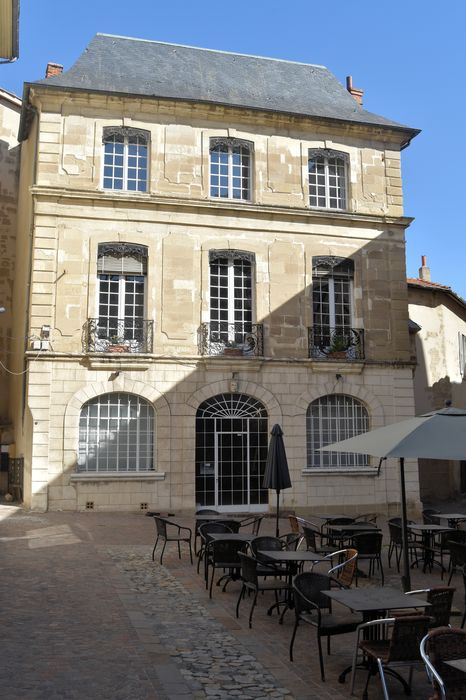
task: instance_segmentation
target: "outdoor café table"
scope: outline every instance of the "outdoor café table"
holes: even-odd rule
[[[436,534],[454,531],[454,528],[435,524],[413,524],[408,524],[408,529],[421,533],[422,537],[423,550],[424,554],[423,559],[423,572],[426,572],[427,566],[430,570],[435,563],[444,570],[443,564],[435,559],[434,554],[434,539]],[[418,562],[418,559],[410,565],[412,566]]]
[[[466,514],[456,513],[440,513],[435,515],[435,517],[441,520],[447,520],[449,527],[456,528],[459,521],[466,520]]]
[[[340,525],[333,525],[331,524],[327,525],[327,530],[334,540],[339,540],[341,542],[351,539],[352,536],[356,534],[368,532],[380,532],[380,529],[375,524],[367,523],[352,523],[354,524]]]
[[[451,660],[447,661],[445,660],[442,662],[464,673],[466,673],[466,658],[462,658],[460,659]]]
[[[209,533],[209,540],[227,540],[243,542],[249,542],[257,536],[250,532],[226,533],[217,533]]]
[[[259,550],[259,554],[265,558],[267,558],[276,563],[283,563],[287,565],[288,577],[288,592],[286,600],[279,603],[285,606],[279,620],[280,624],[282,624],[285,611],[294,607],[292,591],[292,584],[293,578],[296,574],[300,563],[309,562],[313,563],[325,560],[325,555],[306,550]],[[268,612],[269,616],[277,605],[276,603],[269,608]]]
[[[362,614],[364,622],[385,617],[389,610],[398,610],[418,607],[425,608],[431,606],[423,598],[412,595],[408,596],[399,590],[388,587],[369,587],[350,589],[340,589],[321,591],[324,595],[354,611]],[[347,674],[351,671],[351,665],[341,672],[338,679],[340,683],[344,682]],[[394,671],[390,671],[396,677],[400,677]],[[388,672],[387,668],[384,672]]]

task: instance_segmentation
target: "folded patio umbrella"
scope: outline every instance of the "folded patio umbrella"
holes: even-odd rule
[[[262,487],[275,490],[277,498],[276,517],[276,536],[279,537],[279,498],[281,490],[291,487],[288,465],[285,448],[283,440],[283,431],[279,425],[275,424],[272,429],[268,451],[265,472]]]
[[[402,578],[404,590],[410,590],[411,585],[407,541],[408,541],[404,463],[405,458],[418,458],[452,460],[466,460],[466,410],[456,409],[447,404],[446,408],[379,428],[342,441],[325,446],[320,450],[335,452],[350,452],[362,454],[368,454],[382,458],[399,457],[400,472],[403,548],[403,573]]]

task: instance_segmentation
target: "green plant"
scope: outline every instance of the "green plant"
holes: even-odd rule
[[[349,345],[348,339],[343,335],[335,335],[331,341],[330,352],[343,352],[347,350]]]

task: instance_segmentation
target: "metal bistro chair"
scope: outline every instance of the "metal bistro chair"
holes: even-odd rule
[[[197,545],[197,540],[200,538],[199,531],[200,526],[206,522],[208,522],[203,519],[200,520],[196,518],[194,533],[194,551],[197,556],[198,552]],[[202,508],[196,511],[196,516],[207,515],[215,515],[213,516],[219,515],[219,511],[212,509],[206,508]]]
[[[224,573],[217,582],[218,586],[224,581],[223,590],[224,592],[229,581],[241,578],[239,573],[241,565],[240,553],[245,551],[247,547],[247,542],[242,541],[216,539],[208,542],[205,555],[206,577],[206,589],[209,588],[209,598],[212,598],[212,588],[216,569],[222,569]],[[208,585],[209,571],[210,567],[212,570],[210,581],[210,585]]]
[[[260,576],[286,576],[288,573],[288,566],[284,564],[275,563],[259,554],[260,550],[265,550],[280,551],[284,549],[284,544],[282,540],[273,536],[260,536],[253,539],[250,543],[251,553],[258,562],[257,569],[257,574]]]
[[[422,511],[423,523],[426,524],[435,524],[440,525],[440,519],[436,516],[440,514],[440,511],[433,509],[425,509]]]
[[[395,517],[388,520],[390,539],[388,553],[388,565],[391,569],[391,559],[394,553],[398,573],[400,570],[400,563],[403,546],[403,542],[401,524],[401,517]],[[417,561],[417,549],[423,549],[422,542],[412,533],[408,532],[408,550],[412,561]],[[408,519],[407,524],[414,524],[414,521]]]
[[[316,628],[321,676],[322,681],[325,681],[325,675],[321,641],[321,637],[327,637],[327,653],[330,654],[330,640],[331,636],[354,632],[361,622],[361,616],[353,613],[347,613],[335,615],[332,610],[331,599],[324,595],[323,591],[330,590],[331,586],[335,584],[335,580],[326,575],[312,572],[305,572],[296,576],[293,582],[295,621],[289,649],[290,661],[293,661],[293,649],[297,631],[300,622],[304,622]]]
[[[336,518],[329,519],[322,529],[323,532],[326,536],[330,545],[340,546],[343,541],[352,538],[352,532],[348,532],[342,531],[338,534],[332,532],[332,530],[328,529],[328,525],[350,525],[355,523],[355,519],[351,517],[342,517]]]
[[[420,653],[425,665],[428,676],[434,689],[435,695],[429,700],[464,700],[466,696],[466,673],[462,670],[453,667],[445,662],[466,658],[466,630],[448,627],[440,627],[429,631],[422,640],[420,646]]]
[[[350,588],[356,574],[357,568],[358,551],[353,548],[348,548],[333,552],[325,556],[325,558],[313,564],[311,570],[313,573],[316,566],[325,565],[331,567],[326,571],[326,575],[333,579],[341,588]]]
[[[369,579],[375,572],[375,567],[377,564],[377,569],[380,571],[382,587],[384,584],[384,574],[381,555],[383,535],[379,530],[374,532],[366,532],[353,536],[353,543],[358,552],[358,562],[365,561],[369,561],[369,569],[368,573]]]
[[[456,589],[452,587],[443,586],[429,588],[410,591],[406,592],[406,595],[414,595],[418,596],[422,594],[426,594],[426,602],[431,604],[422,612],[430,618],[429,628],[434,628],[442,626],[448,626],[450,618],[454,594]],[[397,613],[397,616],[411,613],[403,613]]]
[[[223,534],[232,532],[231,528],[226,524],[222,522],[213,522],[204,522],[199,528],[199,533],[201,544],[197,554],[198,558],[197,567],[197,573],[199,573],[201,561],[205,559],[206,548],[210,540],[209,535],[211,533],[218,533]],[[206,568],[204,565],[204,576],[206,573]]]
[[[464,591],[464,595],[465,611],[463,615],[461,626],[461,628],[463,628],[465,624],[466,618],[466,564],[465,564],[462,569],[462,574]]]
[[[453,574],[456,573],[457,568],[463,568],[466,563],[466,544],[458,541],[448,540],[448,547],[450,555],[450,561],[449,565],[450,569],[450,573],[448,581],[448,585],[450,585]],[[452,533],[448,533],[451,535]]]
[[[385,671],[396,677],[402,684],[406,695],[411,695],[412,668],[414,664],[421,662],[420,649],[420,642],[427,632],[430,619],[427,615],[406,615],[406,616],[387,618],[369,621],[360,625],[357,630],[357,639],[353,659],[351,683],[351,696],[354,691],[358,652],[362,651],[368,662],[368,674],[362,698],[367,699],[370,678],[378,673],[381,681],[384,699],[389,700],[389,696],[385,679]],[[408,682],[391,668],[395,665],[408,665],[410,669]],[[362,634],[365,638],[361,639]]]
[[[303,527],[304,542],[305,542],[307,550],[326,555],[333,552],[335,548],[327,543],[326,538],[317,527],[314,527],[309,524]]]
[[[250,516],[240,521],[239,529],[246,528],[250,528],[250,530],[254,536],[258,536],[262,521],[264,518],[264,514],[259,516]]]
[[[252,592],[254,595],[249,614],[249,628],[251,628],[254,609],[257,603],[258,592],[274,591],[275,597],[275,606],[278,611],[280,602],[278,596],[279,592],[288,592],[289,588],[288,582],[280,578],[267,579],[263,580],[259,580],[259,563],[257,559],[239,551],[238,555],[241,562],[241,573],[242,587],[237,601],[236,610],[236,617],[239,618],[239,610],[241,601],[245,596],[246,592]],[[272,614],[271,612],[272,608],[269,608],[268,614]]]
[[[156,548],[159,540],[163,541],[163,546],[160,558],[160,564],[162,564],[163,556],[167,542],[177,542],[178,548],[179,559],[181,559],[181,553],[180,542],[187,542],[189,546],[189,549],[191,564],[193,563],[191,542],[192,538],[192,531],[190,528],[178,525],[178,524],[158,516],[154,516],[153,515],[156,527],[157,535],[152,554],[152,561],[154,561]]]

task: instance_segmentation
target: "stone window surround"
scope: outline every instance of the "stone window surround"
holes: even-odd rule
[[[321,210],[335,212],[348,212],[350,199],[350,170],[351,162],[349,153],[337,149],[320,147],[309,147],[307,154],[307,206],[312,210]],[[328,193],[325,194],[326,202],[325,206],[313,205],[310,204],[310,187],[309,162],[312,157],[336,158],[340,158],[344,161],[345,199],[345,206],[340,208],[331,208],[328,201]],[[327,172],[327,163],[325,168]]]
[[[210,136],[208,140],[209,145],[208,156],[208,192],[209,198],[215,201],[227,201],[251,203],[253,201],[254,185],[255,180],[254,176],[255,168],[254,145],[253,141],[237,137],[223,136]],[[248,180],[249,184],[248,191],[248,196],[239,198],[213,196],[211,193],[211,151],[220,145],[224,145],[230,147],[239,146],[248,150],[249,154]],[[231,175],[230,170],[229,164],[229,175]]]
[[[147,129],[135,127],[131,127],[120,125],[114,125],[112,126],[103,126],[102,130],[101,149],[101,168],[100,187],[105,192],[109,192],[116,194],[146,195],[150,193],[151,152],[151,132]],[[141,190],[137,189],[133,190],[129,190],[128,188],[116,189],[112,187],[104,187],[105,150],[105,143],[107,138],[115,135],[124,137],[126,148],[128,136],[138,136],[145,140],[147,149],[147,156],[145,189]],[[125,161],[124,167],[126,171],[128,166]]]

